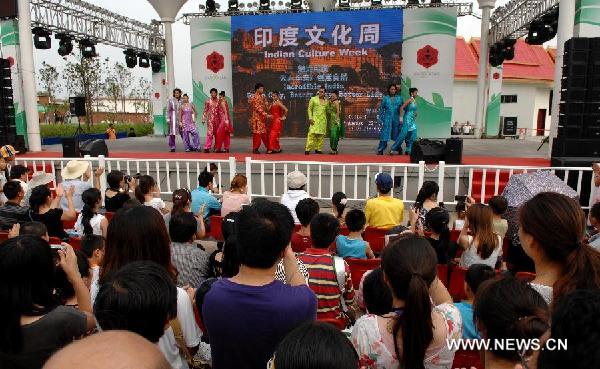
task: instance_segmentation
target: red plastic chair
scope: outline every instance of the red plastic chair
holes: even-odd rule
[[[340,229],[340,230],[339,234],[342,235],[346,236],[349,235],[349,231],[347,227],[346,226],[342,226]]]
[[[437,273],[438,279],[442,282],[444,286],[448,287],[448,265],[446,264],[438,264],[437,267]]]
[[[6,232],[0,232],[0,242],[3,242],[9,239],[9,234]]]
[[[470,368],[483,369],[484,367],[482,363],[480,355],[477,350],[458,350],[455,354],[453,363],[452,368]]]
[[[536,275],[535,273],[525,272],[517,272],[515,276],[517,279],[522,280],[529,282],[533,281],[535,279]]]
[[[81,238],[75,237],[71,237],[73,238],[70,238],[68,243],[72,246],[74,250],[79,250],[81,247],[81,242],[82,242]]]
[[[340,330],[344,330],[346,326],[346,321],[341,319],[335,319],[329,318],[327,319],[318,319],[318,321],[330,324],[334,326]]]
[[[458,230],[451,230],[450,233],[450,239],[451,241],[456,243],[458,240],[460,233],[460,231]]]
[[[224,241],[224,238],[222,232],[222,224],[223,218],[220,216],[211,216],[210,219],[210,236],[216,240],[219,241]]]
[[[377,269],[381,264],[381,259],[377,258],[373,259],[365,259],[349,258],[344,259],[348,263],[354,288],[358,288],[358,287],[363,276],[366,272],[370,270]]]
[[[49,237],[49,243],[51,244],[55,244],[59,245],[63,242],[62,241],[60,238],[56,237]]]
[[[109,222],[111,221],[115,214],[114,212],[105,212],[105,214],[104,215]]]
[[[385,236],[388,231],[387,229],[384,229],[372,227],[367,227],[365,231],[363,236],[364,240],[368,242],[372,250],[376,255],[380,254],[384,247],[385,243]]]
[[[76,221],[80,213],[78,212],[77,211],[77,215],[75,219],[71,221],[62,221],[63,225],[63,227],[65,230],[70,229],[74,229]]]
[[[450,294],[455,301],[461,301],[467,298],[466,294],[464,290],[465,274],[466,276],[467,269],[458,266],[453,268],[451,273],[449,285],[448,289]]]

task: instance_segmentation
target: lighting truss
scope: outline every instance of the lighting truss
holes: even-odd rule
[[[55,32],[67,34],[77,39],[92,39],[97,42],[125,49],[130,49],[151,54],[164,54],[164,40],[162,23],[154,21],[148,24],[118,14],[81,0],[31,0],[31,11],[32,27],[38,26],[47,28]]]
[[[473,15],[473,3],[469,2],[459,2],[427,3],[408,5],[406,1],[402,0],[403,1],[395,1],[396,4],[389,5],[386,1],[376,9],[399,9],[404,8],[408,9],[415,8],[428,8],[432,7],[439,8],[458,7],[458,16]],[[303,8],[299,10],[293,10],[288,7],[287,9],[274,9],[269,11],[251,10],[241,10],[233,12],[218,12],[214,14],[196,13],[187,13],[182,15],[182,18],[185,24],[189,24],[191,19],[206,17],[218,17],[234,15],[282,14],[289,13],[298,13],[311,12],[311,10],[307,8]],[[346,8],[340,8],[336,7],[331,11],[344,11],[367,10],[374,10],[369,3],[362,3],[356,4],[350,1],[350,7]]]
[[[538,19],[559,5],[560,0],[511,0],[507,5],[498,8],[494,11],[491,17],[490,44],[493,44],[507,38],[518,38],[528,34],[528,29],[532,21]]]

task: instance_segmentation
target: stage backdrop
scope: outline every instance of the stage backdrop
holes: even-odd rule
[[[248,101],[256,82],[263,83],[268,96],[270,91],[279,90],[282,94],[282,101],[290,109],[284,127],[283,136],[305,137],[308,123],[306,110],[308,99],[316,93],[319,85],[324,84],[328,92],[338,90],[342,97],[347,137],[377,137],[380,127],[377,118],[377,110],[382,96],[390,83],[402,84],[405,97],[411,85],[419,88],[422,96],[419,100],[419,137],[444,137],[449,135],[452,107],[452,95],[456,22],[456,10],[428,9],[405,11],[399,9],[240,16],[196,19],[191,22],[192,58],[194,101],[200,110],[212,87],[224,90],[233,100],[232,112],[236,137],[250,135]],[[409,13],[413,30],[406,26]]]

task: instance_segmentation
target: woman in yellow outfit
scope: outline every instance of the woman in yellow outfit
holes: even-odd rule
[[[327,130],[327,114],[329,103],[325,97],[325,90],[324,86],[321,86],[318,91],[318,95],[311,98],[308,107],[308,118],[310,125],[304,154],[309,155],[310,151],[314,149],[316,154],[322,154],[323,140]]]

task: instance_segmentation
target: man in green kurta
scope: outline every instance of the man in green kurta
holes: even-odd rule
[[[338,154],[338,146],[339,140],[345,136],[345,131],[343,121],[343,116],[341,103],[338,95],[338,91],[332,91],[330,97],[328,112],[329,129],[331,154]]]
[[[327,130],[327,112],[329,103],[325,97],[325,90],[324,86],[321,86],[318,91],[318,95],[311,98],[309,102],[308,109],[309,130],[305,150],[305,154],[308,155],[314,149],[316,154],[322,154],[323,140]]]

